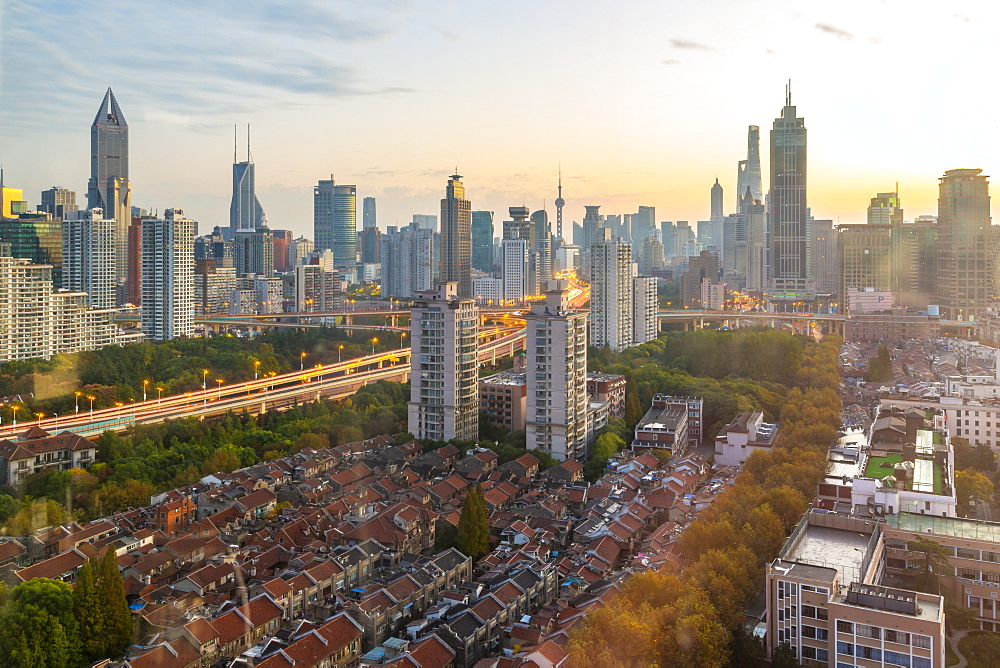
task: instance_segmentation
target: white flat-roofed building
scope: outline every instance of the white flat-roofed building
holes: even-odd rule
[[[633,345],[639,345],[657,338],[657,313],[658,309],[657,294],[657,282],[655,277],[647,276],[638,276],[633,279]]]
[[[524,316],[526,321],[526,364],[527,394],[525,420],[527,449],[537,448],[560,460],[583,458],[587,449],[587,314],[570,310],[566,281],[548,281],[548,290],[543,301],[532,303],[530,313]]]
[[[478,392],[478,313],[473,299],[458,298],[458,282],[440,283],[436,291],[419,291],[415,294],[411,316],[411,399],[408,405],[408,429],[418,439],[448,440],[455,438],[474,440],[478,437],[479,403]]]
[[[62,287],[68,290],[87,293],[88,304],[96,308],[115,308],[117,279],[116,266],[117,220],[105,219],[101,208],[85,211],[66,211],[62,224],[63,265]]]
[[[761,411],[739,413],[734,420],[720,431],[715,440],[715,465],[720,466],[741,466],[755,450],[770,450],[777,432],[777,425],[763,422],[763,415]]]
[[[194,237],[195,221],[184,218],[181,209],[166,209],[163,219],[143,219],[141,225],[141,278],[142,300],[141,316],[143,333],[149,340],[162,341],[191,336],[194,330],[193,321],[195,296],[194,291]]]

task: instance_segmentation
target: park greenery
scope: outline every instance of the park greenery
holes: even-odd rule
[[[622,372],[639,392],[656,378],[670,384],[656,391],[703,395],[714,413],[713,427],[735,412],[723,413],[723,407],[761,409],[781,423],[774,449],[753,453],[733,487],[726,490],[681,534],[680,547],[688,566],[679,574],[649,571],[624,582],[623,593],[592,614],[574,631],[569,644],[571,664],[583,667],[614,665],[653,666],[684,665],[696,666],[762,665],[762,648],[742,629],[743,611],[756,592],[766,562],[774,558],[788,534],[798,522],[825,470],[825,453],[840,427],[837,361],[839,340],[831,336],[819,342],[770,331],[700,332],[665,336],[657,341],[616,355],[606,351],[596,351],[605,371]],[[734,361],[727,374],[719,358],[728,359],[742,349],[747,358]],[[785,351],[786,359],[773,358],[775,351]]]
[[[72,667],[90,665],[95,661],[120,655],[133,640],[133,619],[128,606],[118,565],[113,551],[108,551],[103,559],[94,558],[83,565],[75,588],[60,580],[38,578],[20,583],[5,594],[3,611],[0,615],[0,663],[7,666]]]
[[[47,360],[38,359],[0,363],[0,401],[8,405],[0,407],[0,420],[7,425],[12,418],[11,404],[19,405],[19,421],[40,413],[46,416],[62,415],[91,410],[91,395],[94,410],[141,400],[145,394],[148,399],[201,390],[204,384],[215,387],[217,378],[227,384],[294,371],[303,366],[334,363],[371,354],[374,338],[376,351],[395,349],[405,342],[398,331],[349,332],[335,327],[303,330],[277,330],[250,339],[225,335],[208,338],[178,339],[160,343],[146,342],[128,346],[111,346],[99,350],[55,356]]]

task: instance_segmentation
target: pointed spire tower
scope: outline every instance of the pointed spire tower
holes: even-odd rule
[[[561,174],[561,166],[560,164],[558,179],[558,196],[555,201],[555,205],[557,209],[557,237],[565,243],[565,239],[563,236],[563,208],[565,204],[565,201],[562,195]]]
[[[112,218],[116,220],[116,277],[119,283],[124,281],[128,271],[127,235],[131,217],[131,190],[129,178],[129,128],[111,88],[109,86],[91,126],[91,175],[88,183],[87,202],[88,209],[101,208],[105,219]]]
[[[247,157],[245,161],[237,162],[236,134],[234,129],[234,157],[231,206],[230,213],[230,229],[232,235],[241,230],[255,230],[266,226],[266,219],[264,211],[255,193],[255,166],[253,162],[250,146],[250,127],[248,123],[247,132]]]

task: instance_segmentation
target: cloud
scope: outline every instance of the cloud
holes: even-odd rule
[[[681,61],[674,59],[667,59],[662,61],[662,64],[667,65],[678,65],[682,64]]]
[[[828,24],[821,23],[817,23],[814,27],[818,30],[841,39],[848,40],[852,39],[854,35],[846,31]]]
[[[704,44],[684,39],[673,38],[669,41],[674,48],[683,49],[695,50],[712,51],[716,51],[715,48]]]
[[[768,55],[776,55],[777,53],[778,52],[770,48],[766,48],[765,50],[765,54]]]

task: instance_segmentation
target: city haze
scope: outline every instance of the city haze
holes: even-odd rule
[[[809,123],[809,204],[816,217],[863,223],[869,198],[898,184],[907,219],[936,211],[937,179],[946,168],[981,167],[990,175],[1000,132],[995,92],[982,79],[992,54],[995,8],[983,3],[919,8],[900,2],[843,2],[834,7],[724,2],[705,8],[677,2],[432,3],[399,1],[271,3],[227,7],[182,1],[165,8],[111,0],[98,12],[84,4],[66,2],[6,3],[0,11],[0,153],[9,186],[20,187],[33,208],[41,190],[57,184],[85,194],[89,164],[89,124],[107,86],[113,87],[130,127],[133,204],[148,208],[180,207],[204,229],[229,223],[233,123],[252,123],[258,194],[272,227],[312,236],[312,185],[333,173],[338,183],[357,184],[359,196],[376,196],[380,227],[407,222],[414,213],[437,214],[447,177],[458,166],[474,208],[504,212],[512,204],[554,210],[557,173],[562,164],[567,223],[582,220],[584,204],[600,204],[605,213],[633,212],[640,205],[656,206],[658,220],[707,220],[710,187],[717,176],[725,189],[725,212],[734,211],[736,164],[745,154],[747,125],[760,125],[763,145],[784,100],[784,83],[792,79],[792,101]]]

